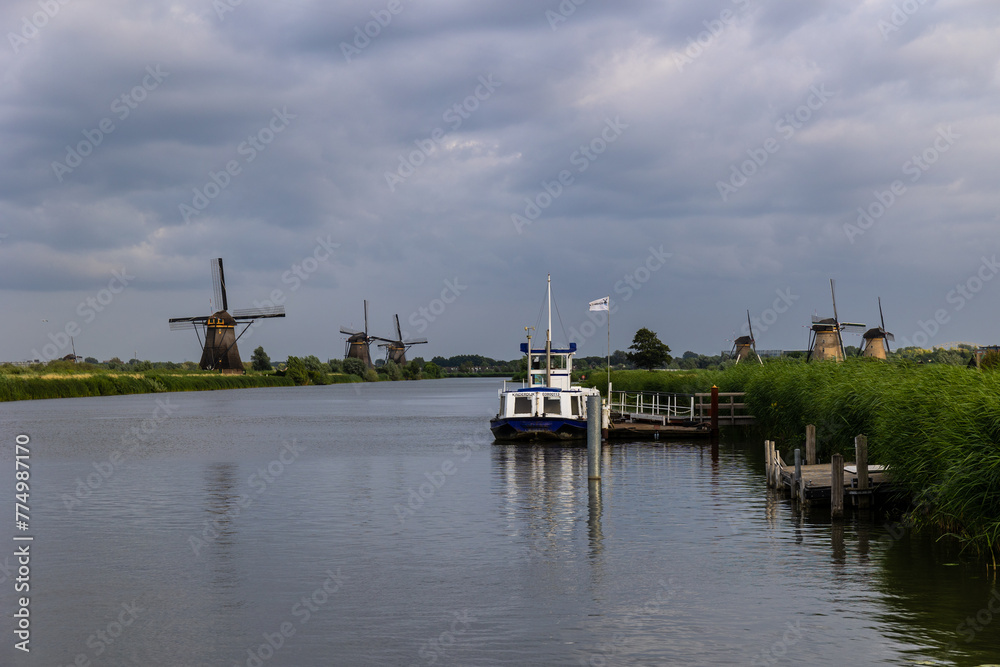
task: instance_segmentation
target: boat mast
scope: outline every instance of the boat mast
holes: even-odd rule
[[[548,321],[548,326],[546,334],[546,387],[552,387],[551,378],[551,275],[548,273],[547,284]]]

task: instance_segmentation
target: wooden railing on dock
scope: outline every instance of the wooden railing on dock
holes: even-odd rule
[[[661,392],[612,390],[611,395],[611,411],[630,421],[645,421],[665,424],[675,421],[689,420],[695,422],[709,422],[711,415],[711,393],[680,394]],[[743,392],[720,392],[718,408],[719,425],[753,425],[753,416],[746,413]]]
[[[719,392],[718,417],[718,423],[722,426],[745,426],[754,424],[754,417],[747,413],[744,400],[745,392]],[[711,393],[694,393],[695,403],[695,419],[702,421],[709,421],[711,414]]]

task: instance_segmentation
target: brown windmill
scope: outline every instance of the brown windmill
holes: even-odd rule
[[[764,364],[756,350],[749,309],[747,313],[749,335],[741,336],[735,339],[732,351],[730,353],[730,357],[734,359],[737,365],[741,361],[755,358],[760,364]]]
[[[845,356],[842,335],[843,331],[858,333],[864,330],[865,325],[858,323],[840,322],[838,318],[835,299],[835,281],[830,279],[834,318],[820,318],[814,315],[812,319],[812,325],[810,329],[810,340],[806,360],[819,360],[832,359],[839,362],[844,360]]]
[[[427,339],[416,339],[404,340],[400,325],[398,313],[395,317],[395,325],[397,336],[396,340],[391,340],[383,338],[378,338],[387,342],[379,344],[379,348],[386,348],[386,361],[392,361],[402,367],[407,363],[405,353],[412,345],[428,343]]]
[[[360,331],[347,327],[341,327],[340,332],[349,336],[346,341],[345,354],[345,359],[356,358],[361,360],[369,368],[373,366],[369,349],[370,345],[373,340],[389,340],[382,338],[368,335],[367,299],[364,302],[364,330]]]
[[[880,315],[880,320],[881,326],[870,329],[863,335],[864,342],[861,356],[882,359],[887,359],[890,350],[889,345],[889,341],[894,341],[894,337],[892,333],[885,330],[884,319],[882,311],[880,297],[878,300]]]
[[[222,258],[211,259],[211,264],[216,306],[221,305],[221,309],[211,315],[169,319],[171,330],[194,329],[197,336],[200,329],[204,331],[203,351],[200,363],[201,368],[207,370],[218,370],[225,374],[244,372],[237,345],[237,341],[255,320],[267,318],[285,317],[284,306],[236,310],[229,314]],[[246,325],[237,336],[236,329],[241,323]]]

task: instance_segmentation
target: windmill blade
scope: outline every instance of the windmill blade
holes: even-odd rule
[[[169,326],[170,330],[177,330],[196,329],[199,324],[204,325],[208,318],[178,318],[169,320]]]
[[[835,299],[835,280],[831,278],[830,281],[832,302],[833,304],[833,310],[835,323],[839,323]]]
[[[408,339],[410,340],[400,341],[403,344],[408,346],[418,344],[424,344],[428,343],[428,339]]]
[[[895,340],[894,336],[892,333],[888,332],[884,332],[886,340],[894,342]]]
[[[375,336],[369,336],[368,339],[370,341],[375,340],[379,340],[384,341],[388,343],[394,344],[400,342],[395,340],[383,337]]]
[[[840,324],[840,331],[846,331],[850,333],[863,333],[867,329],[867,325],[860,323],[852,323],[846,322]]]
[[[754,341],[754,337],[752,329],[752,326],[749,308],[747,311],[747,315],[749,334],[750,337],[752,342]]]
[[[826,324],[834,324],[833,318],[825,318],[815,314],[811,316],[811,320],[813,324],[821,323]]]
[[[367,300],[364,300],[364,332],[367,337],[368,330],[368,315]]]
[[[884,318],[882,310],[880,297],[878,297],[878,301],[880,316],[881,328],[884,333],[885,330]]]
[[[224,311],[228,311],[228,304],[226,292],[222,258],[211,259],[211,266],[216,307]]]
[[[398,313],[395,316],[395,321],[397,336],[397,340],[402,341],[403,337],[399,320]]]
[[[340,333],[341,333],[353,336],[356,335],[364,335],[363,332],[347,327],[340,327]]]
[[[266,318],[285,317],[285,311],[283,306],[270,306],[268,307],[245,309],[240,309],[234,310],[232,314],[233,318],[238,320],[245,319],[257,319]]]

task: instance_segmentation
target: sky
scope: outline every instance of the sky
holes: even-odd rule
[[[405,337],[429,339],[409,355],[517,358],[528,326],[544,339],[546,276],[551,275],[554,343],[576,342],[581,356],[607,354],[608,324],[587,303],[611,296],[611,349],[626,349],[640,326],[653,330],[676,354],[727,352],[751,319],[758,349],[805,349],[811,315],[832,316],[830,280],[835,279],[839,320],[879,325],[878,299],[897,345],[998,344],[999,261],[995,232],[1000,222],[1000,15],[987,0],[746,0],[682,1],[510,0],[484,3],[443,0],[288,1],[228,0],[10,0],[1,4],[0,167],[0,360],[49,359],[71,352],[104,359],[199,360],[197,336],[168,329],[167,319],[213,312],[210,259],[223,257],[230,308],[284,305],[287,318],[260,321],[239,340],[244,359],[260,344],[274,361],[292,355],[337,358],[345,351],[340,327],[364,328],[363,301],[368,299],[370,335],[391,336],[397,314]]]

